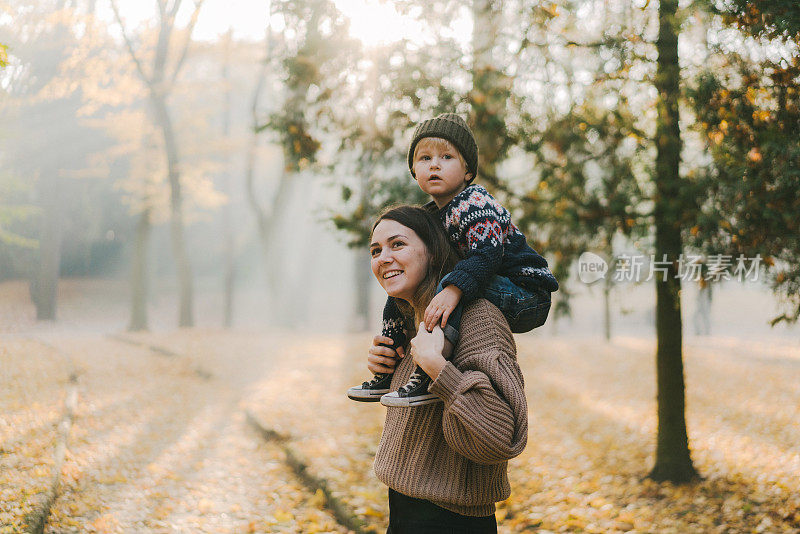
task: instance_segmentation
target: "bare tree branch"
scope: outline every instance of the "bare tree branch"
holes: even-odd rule
[[[198,18],[204,0],[195,0],[194,10],[189,23],[186,28],[186,35],[181,52],[170,79],[168,87],[172,89],[186,58],[189,46],[191,42],[192,34]]]
[[[126,31],[123,23],[115,0],[110,0],[111,6],[115,16],[115,18],[121,29],[121,32],[127,48],[132,59],[133,60],[141,78],[149,87],[152,86],[152,81],[145,73],[141,62],[134,51],[133,44]]]
[[[157,3],[161,20],[164,20],[166,17],[166,1],[168,0],[157,0]]]
[[[165,69],[168,57],[169,47],[173,25],[167,18],[162,18],[159,22],[159,31],[153,65],[153,75],[154,85],[157,85],[160,91],[164,89]]]
[[[172,6],[169,10],[168,14],[170,22],[174,22],[176,16],[182,2],[182,0],[175,0],[173,5]]]
[[[608,38],[597,41],[589,42],[579,42],[559,36],[558,41],[542,42],[531,41],[526,38],[522,38],[519,48],[513,53],[518,55],[528,47],[533,47],[543,49],[558,46],[566,46],[572,48],[586,48],[617,47],[623,44],[627,40],[622,38]],[[639,39],[636,43],[651,45],[655,45],[655,41],[647,41],[643,39]]]
[[[259,201],[255,191],[254,181],[255,161],[259,132],[259,121],[258,110],[262,91],[266,83],[268,68],[271,52],[272,30],[269,17],[267,23],[267,30],[265,38],[265,57],[261,64],[252,95],[250,110],[251,114],[251,139],[250,148],[248,152],[248,161],[245,181],[248,201],[257,217],[260,227],[263,225],[267,217],[266,211]]]

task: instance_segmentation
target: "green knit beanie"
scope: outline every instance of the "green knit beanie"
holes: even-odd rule
[[[458,115],[454,113],[444,113],[434,118],[423,121],[416,127],[408,153],[408,165],[413,177],[413,158],[415,147],[421,139],[428,137],[434,137],[446,139],[458,149],[466,163],[467,171],[472,174],[473,179],[477,176],[478,154],[478,147],[472,131],[464,120]]]

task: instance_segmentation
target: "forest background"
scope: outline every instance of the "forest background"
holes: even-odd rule
[[[383,297],[371,274],[365,245],[372,219],[389,203],[426,201],[407,171],[406,148],[416,122],[446,111],[461,113],[474,129],[480,149],[479,181],[510,208],[515,222],[547,260],[561,283],[548,324],[535,334],[555,338],[654,340],[657,429],[650,478],[678,482],[697,480],[685,426],[684,342],[718,337],[771,348],[797,345],[800,287],[798,208],[800,204],[800,9],[792,1],[698,0],[393,1],[285,0],[228,6],[209,0],[156,0],[150,4],[108,0],[17,0],[0,3],[0,332],[9,335],[195,331],[209,330],[358,333],[376,331]],[[606,260],[608,275],[592,284],[581,279],[579,257],[589,251]],[[629,268],[633,257],[644,258],[640,279],[615,279],[611,270]]]
[[[388,203],[424,201],[405,167],[405,151],[415,123],[443,111],[456,111],[468,118],[480,141],[482,183],[510,207],[517,223],[549,260],[562,282],[554,318],[570,315],[570,295],[587,286],[576,279],[576,258],[584,251],[598,252],[612,265],[623,254],[657,255],[656,230],[659,198],[675,197],[668,213],[680,250],[718,268],[694,278],[708,299],[713,283],[732,279],[737,257],[760,258],[758,280],[777,296],[771,319],[794,323],[798,314],[794,188],[797,184],[796,104],[797,15],[791,2],[766,9],[750,2],[694,2],[675,7],[673,16],[646,2],[437,3],[426,8],[409,1],[390,3],[273,2],[256,14],[243,5],[221,18],[219,6],[173,2],[134,7],[93,2],[13,2],[3,10],[3,150],[0,275],[3,280],[29,280],[37,319],[56,319],[58,278],[130,278],[130,328],[173,327],[176,321],[147,321],[148,302],[176,291],[178,326],[195,323],[194,285],[222,293],[221,317],[203,312],[201,321],[234,323],[236,289],[259,295],[259,308],[273,321],[363,328],[374,314],[366,303],[370,283],[362,245],[372,217]],[[348,285],[318,301],[326,289],[313,274],[314,258],[337,258],[323,263]],[[658,139],[671,140],[669,165],[676,169],[667,196],[660,192]],[[674,58],[658,52],[667,19],[675,32]],[[669,93],[676,121],[667,132],[657,106]],[[343,242],[355,247],[351,255],[332,244]],[[602,294],[611,295],[614,281],[609,275]]]

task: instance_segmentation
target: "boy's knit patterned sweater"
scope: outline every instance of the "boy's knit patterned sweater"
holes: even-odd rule
[[[383,432],[374,465],[377,477],[388,486],[405,495],[428,500],[441,507],[467,516],[487,516],[495,512],[495,503],[507,498],[511,492],[506,471],[508,460],[520,454],[527,443],[528,413],[522,374],[516,360],[516,346],[505,319],[496,307],[484,299],[479,299],[464,307],[461,335],[452,357],[429,388],[445,402],[410,408],[388,408]],[[415,365],[411,356],[399,360],[391,384],[392,391],[406,383]]]
[[[438,211],[435,202],[426,203],[426,209],[437,212],[451,241],[465,256],[443,280],[443,285],[456,285],[463,293],[463,302],[469,302],[480,295],[494,275],[506,276],[516,285],[527,288],[539,287],[551,292],[558,290],[558,283],[548,268],[547,261],[527,244],[525,236],[511,221],[510,213],[480,185],[471,184]]]

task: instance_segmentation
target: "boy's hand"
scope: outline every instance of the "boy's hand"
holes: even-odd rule
[[[462,292],[456,285],[448,285],[440,292],[434,296],[429,305],[425,310],[424,319],[425,328],[430,332],[433,328],[439,324],[439,320],[441,317],[441,326],[444,327],[447,323],[448,318],[459,302],[462,296]]]

